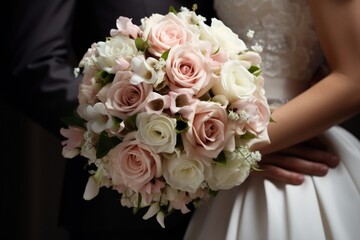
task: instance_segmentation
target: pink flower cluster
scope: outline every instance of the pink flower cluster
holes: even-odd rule
[[[94,43],[81,60],[77,73],[81,72],[83,78],[79,88],[77,115],[66,123],[70,127],[61,129],[61,134],[67,138],[63,143],[63,156],[69,158],[79,155],[88,158],[88,164],[97,167],[92,172],[84,193],[84,199],[91,199],[97,195],[101,186],[110,187],[121,194],[121,205],[136,209],[148,207],[144,220],[154,216],[164,228],[164,217],[174,209],[179,210],[183,213],[189,212],[189,204],[195,204],[221,189],[228,189],[241,184],[247,177],[252,169],[261,158],[260,153],[251,151],[252,144],[260,142],[268,142],[267,127],[270,120],[270,112],[264,92],[260,66],[261,58],[259,54],[248,49],[242,40],[219,20],[214,18],[209,25],[205,23],[205,18],[186,8],[182,8],[179,12],[172,9],[166,15],[156,14],[143,18],[140,26],[135,25],[128,17],[119,17],[116,22],[117,29],[112,29],[106,41]]]

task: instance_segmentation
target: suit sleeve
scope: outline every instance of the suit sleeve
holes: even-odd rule
[[[76,108],[79,79],[76,79],[73,73],[73,65],[71,63],[71,46],[69,42],[71,35],[74,6],[74,1],[70,0],[53,0],[49,1],[37,0],[14,0],[11,9],[9,9],[7,30],[8,34],[5,52],[8,78],[5,82],[5,96],[9,103],[17,107],[23,113],[44,127],[51,132],[57,135],[59,134],[59,129],[62,125],[61,118],[69,115]]]

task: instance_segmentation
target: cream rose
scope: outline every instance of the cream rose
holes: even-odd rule
[[[97,63],[100,67],[102,69],[110,73],[116,73],[113,69],[117,69],[118,62],[117,61],[118,58],[123,58],[130,62],[131,57],[137,53],[137,49],[135,45],[135,41],[127,37],[120,35],[108,39],[106,42],[98,42],[96,45],[97,53],[98,51]]]
[[[211,18],[211,26],[206,25],[205,23],[201,23],[200,26],[202,30],[201,33],[201,38],[209,41],[213,43],[216,47],[221,49],[229,53],[239,53],[247,49],[246,44],[228,27],[221,21],[215,18]]]
[[[136,121],[136,125],[138,128],[137,135],[137,139],[144,144],[148,145],[155,153],[159,153],[163,152],[167,153],[171,153],[175,151],[176,140],[177,134],[175,130],[176,126],[176,118],[171,118],[165,115],[151,114],[145,112],[137,115]]]
[[[238,99],[242,99],[251,97],[257,88],[255,77],[244,67],[242,65],[240,61],[227,61],[223,66],[220,73],[220,77],[212,88],[214,95],[222,95],[226,96],[229,101],[232,102]]]
[[[194,193],[197,191],[204,179],[204,166],[202,162],[194,158],[190,158],[184,154],[182,154],[173,158],[163,160],[163,165],[164,170],[163,175],[167,182],[172,188],[188,192]]]
[[[251,166],[248,161],[246,161],[242,155],[236,152],[224,152],[227,159],[226,165],[214,163],[212,167],[207,167],[205,173],[206,171],[206,179],[205,179],[209,186],[212,190],[229,189],[233,187],[241,184],[249,175],[251,168]]]

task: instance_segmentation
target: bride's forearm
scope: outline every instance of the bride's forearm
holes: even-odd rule
[[[341,122],[354,115],[360,111],[360,46],[359,42],[360,36],[360,30],[359,26],[360,18],[359,12],[360,8],[360,0],[343,1],[309,0],[310,7],[321,46],[332,71],[329,75],[312,87],[273,112],[273,118],[276,122],[269,125],[269,136],[272,143],[257,148],[264,154],[280,150],[318,135],[330,127]]]
[[[273,113],[272,117],[275,122],[269,124],[268,130],[271,143],[257,148],[264,154],[274,152],[303,141],[320,134],[330,127],[347,119],[360,111],[360,85],[358,80],[354,79],[349,79],[344,75],[337,73],[332,73],[311,88],[277,109]]]

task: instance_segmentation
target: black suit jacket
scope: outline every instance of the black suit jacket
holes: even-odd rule
[[[61,118],[70,114],[76,109],[79,79],[74,77],[73,70],[91,43],[103,40],[108,36],[111,28],[115,28],[115,21],[120,16],[126,16],[133,19],[134,23],[139,24],[142,17],[149,16],[155,12],[165,14],[171,5],[177,8],[184,6],[191,8],[193,3],[198,3],[199,8],[198,13],[210,19],[214,14],[212,7],[212,1],[206,0],[193,1],[187,0],[180,1],[172,0],[77,0],[12,0],[10,8],[6,10],[6,19],[4,28],[7,35],[4,46],[6,75],[4,97],[14,106],[55,135],[61,137],[58,130],[63,126]],[[86,160],[80,157],[68,160],[66,169],[62,203],[60,211],[60,224],[64,226],[72,233],[82,239],[113,239],[140,239],[144,236],[148,239],[181,239],[192,214],[176,213],[165,219],[166,229],[162,229],[155,219],[142,220],[143,211],[134,216],[131,210],[120,205],[118,193],[110,189],[102,188],[100,193],[97,197],[90,201],[83,200],[82,196],[88,175],[84,168]],[[125,238],[125,236],[134,236],[131,238]]]

